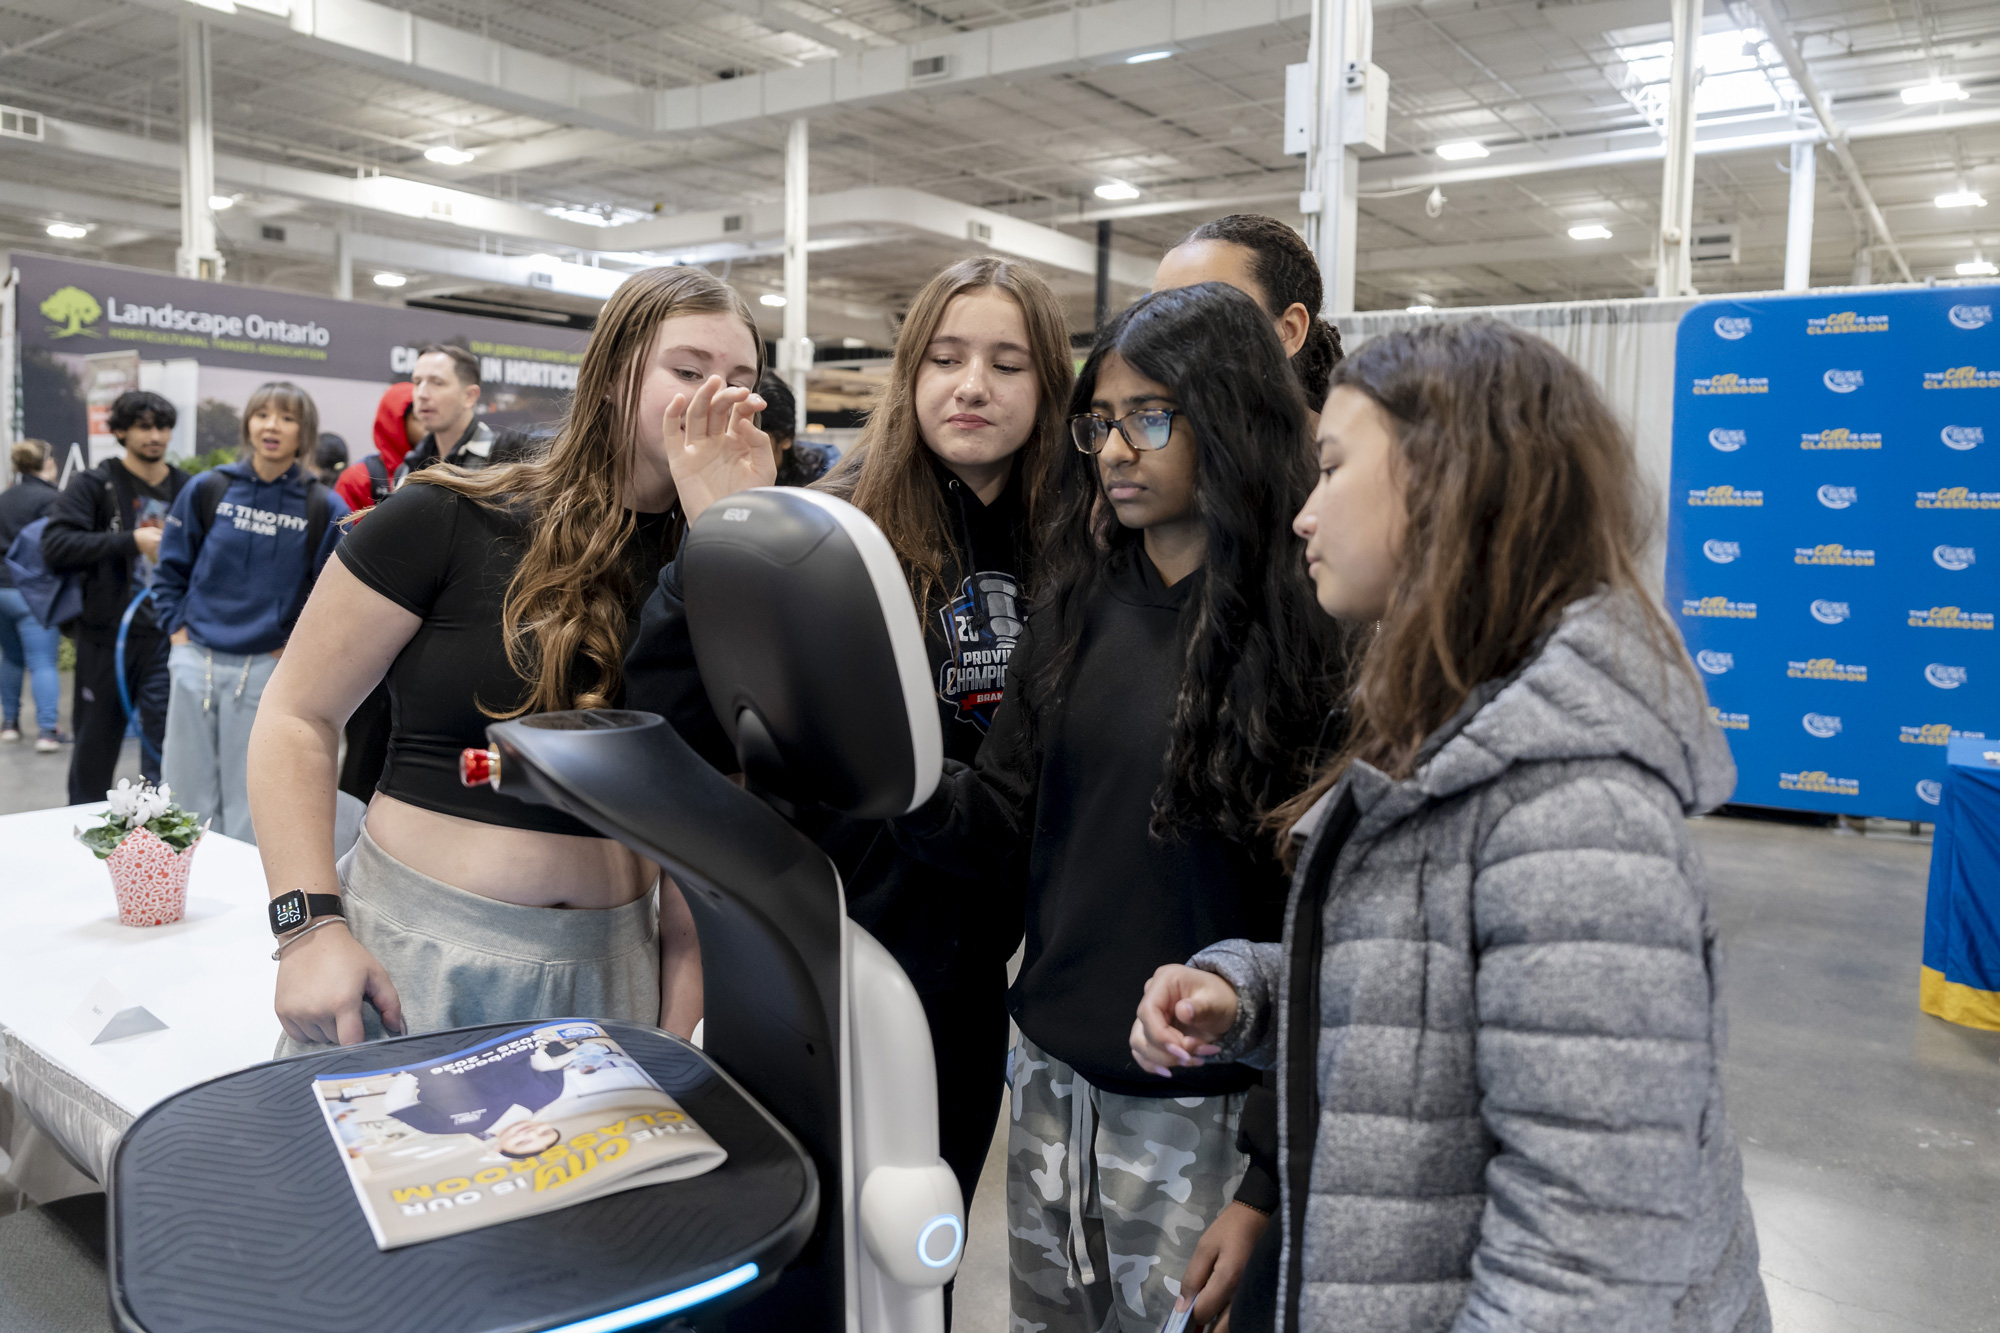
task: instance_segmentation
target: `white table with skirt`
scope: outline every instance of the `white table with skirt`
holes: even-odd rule
[[[102,1186],[119,1135],[140,1113],[175,1091],[270,1058],[280,1030],[272,1005],[276,972],[266,914],[267,882],[255,847],[211,831],[203,838],[191,868],[184,919],[168,926],[121,926],[107,866],[73,838],[73,829],[96,823],[104,802],[0,816],[0,1127],[9,1157],[5,1186],[35,1203]],[[96,1044],[73,1020],[100,982],[115,988],[125,1004],[143,1006],[166,1027]]]

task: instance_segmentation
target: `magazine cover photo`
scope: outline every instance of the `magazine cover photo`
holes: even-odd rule
[[[587,1020],[559,1020],[511,1032],[449,1056],[397,1068],[314,1078],[314,1094],[380,1248],[385,1250],[558,1209],[616,1191],[698,1176],[720,1165],[727,1155],[600,1026]]]

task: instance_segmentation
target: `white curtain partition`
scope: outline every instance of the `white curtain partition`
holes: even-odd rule
[[[1656,517],[1645,568],[1656,593],[1663,590],[1674,393],[1675,339],[1680,318],[1698,299],[1673,298],[1619,300],[1453,309],[1422,313],[1377,311],[1352,314],[1338,320],[1346,350],[1353,351],[1370,338],[1436,321],[1489,317],[1532,331],[1554,344],[1593,377],[1633,439],[1642,475],[1651,491]]]

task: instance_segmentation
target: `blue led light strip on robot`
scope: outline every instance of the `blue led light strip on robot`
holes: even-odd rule
[[[935,1268],[945,1268],[957,1259],[963,1242],[963,1226],[954,1214],[941,1214],[932,1219],[922,1230],[917,1241],[918,1258],[926,1265]],[[931,1236],[938,1228],[949,1225],[953,1232],[953,1247],[943,1259],[934,1260],[930,1257],[927,1246]]]
[[[548,1333],[614,1333],[690,1308],[754,1281],[760,1272],[757,1263],[750,1262],[728,1272],[693,1286],[628,1307],[552,1329]]]

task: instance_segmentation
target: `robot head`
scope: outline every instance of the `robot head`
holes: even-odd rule
[[[733,739],[744,773],[762,788],[789,801],[811,801],[855,817],[885,818],[912,811],[931,795],[942,767],[940,726],[919,624],[900,565],[881,531],[854,506],[818,492],[774,487],[743,492],[714,504],[690,529],[680,557],[689,630],[710,703]]]

